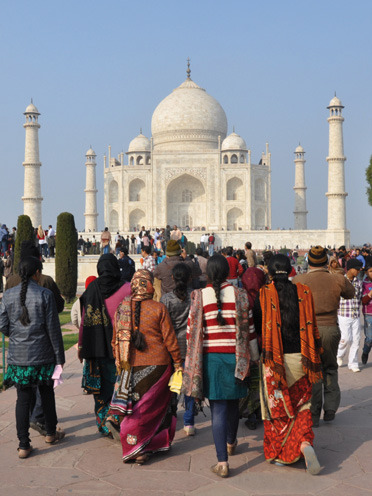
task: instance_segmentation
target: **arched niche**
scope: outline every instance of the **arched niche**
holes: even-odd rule
[[[129,201],[139,201],[144,200],[143,194],[145,191],[145,182],[142,180],[137,178],[130,182],[129,187]]]
[[[226,199],[230,201],[243,201],[244,199],[243,181],[240,179],[236,177],[229,179],[226,184]]]
[[[260,208],[256,210],[255,215],[255,228],[258,229],[265,229],[266,224],[265,219],[265,213],[264,209]]]
[[[172,226],[176,225],[183,228],[187,225],[191,226],[204,226],[206,223],[206,195],[204,186],[200,180],[188,174],[184,174],[177,178],[173,179],[167,187],[167,224]]]
[[[255,200],[260,201],[266,201],[266,186],[265,181],[261,178],[259,178],[255,180]]]
[[[116,180],[112,180],[109,185],[109,203],[113,203],[118,202],[118,184]]]
[[[110,230],[115,231],[117,231],[119,228],[119,218],[118,213],[114,208],[110,213]]]
[[[135,229],[140,230],[141,226],[145,224],[146,217],[144,212],[140,209],[135,209],[130,213],[129,220],[129,224],[130,230],[134,230]]]
[[[242,227],[243,221],[243,213],[241,209],[234,207],[227,212],[227,230],[238,230],[240,226],[241,227]]]

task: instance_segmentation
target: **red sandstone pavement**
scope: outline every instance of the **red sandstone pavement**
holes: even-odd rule
[[[69,495],[140,496],[193,495],[197,496],[282,495],[363,496],[372,494],[372,365],[367,365],[358,375],[348,371],[344,365],[340,370],[340,382],[342,389],[342,404],[334,422],[329,424],[322,423],[315,431],[315,446],[323,470],[317,477],[306,473],[303,462],[283,467],[271,465],[264,461],[262,444],[263,428],[249,432],[242,420],[239,429],[239,444],[236,456],[230,458],[231,478],[222,480],[210,472],[210,466],[216,462],[209,417],[198,415],[197,420],[197,435],[190,439],[183,434],[180,414],[175,439],[170,452],[156,455],[144,466],[124,465],[121,460],[121,446],[107,439],[100,437],[96,430],[93,412],[93,401],[91,397],[82,395],[80,384],[82,367],[76,358],[76,349],[68,350],[64,374],[64,384],[56,389],[57,406],[60,423],[66,431],[66,438],[57,446],[46,446],[43,437],[31,430],[33,445],[35,449],[31,457],[25,460],[18,459],[14,412],[16,394],[14,388],[0,394],[0,495],[19,496]]]

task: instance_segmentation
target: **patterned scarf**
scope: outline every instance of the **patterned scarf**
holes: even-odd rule
[[[194,397],[201,400],[204,398],[203,389],[203,307],[202,290],[194,290],[191,295],[191,304],[189,316],[189,337],[183,377],[182,391],[185,395]],[[245,290],[238,288],[234,288],[236,311],[236,342],[235,355],[236,359],[235,378],[243,380],[248,376],[249,372],[250,359],[249,346],[249,306],[247,294]]]
[[[132,315],[132,301],[141,301],[153,298],[154,290],[152,273],[144,269],[139,269],[134,275],[131,282],[131,289],[132,293],[130,297],[125,298],[118,307],[115,314],[114,321],[112,342],[111,343],[118,375],[123,370],[129,370],[131,366],[129,362],[130,352],[130,344],[133,326]]]
[[[285,387],[287,387],[283,355],[283,349],[281,333],[281,320],[278,294],[273,282],[262,287],[260,291],[260,302],[262,310],[262,359],[264,364],[272,370],[275,379]],[[302,363],[303,370],[311,383],[319,382],[322,378],[320,355],[323,351],[315,316],[313,298],[309,288],[301,283],[297,283],[297,288],[299,307],[299,317]]]

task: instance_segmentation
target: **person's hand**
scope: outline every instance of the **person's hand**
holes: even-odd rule
[[[183,371],[182,363],[174,363],[174,369],[176,373],[179,370]]]
[[[81,363],[83,362],[82,351],[81,347],[80,349],[79,347],[78,350],[77,355],[80,362]]]
[[[186,259],[187,255],[185,248],[182,248],[181,252],[181,256],[185,259]]]

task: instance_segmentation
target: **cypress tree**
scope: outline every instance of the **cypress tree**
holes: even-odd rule
[[[17,222],[17,230],[15,242],[14,255],[14,270],[17,274],[18,270],[18,267],[20,259],[21,247],[22,242],[26,240],[35,241],[35,235],[31,220],[28,215],[19,215]]]
[[[366,170],[365,175],[366,173],[366,180],[368,184],[367,188],[367,192],[368,202],[371,207],[372,205],[372,156],[371,156],[369,165]]]
[[[55,267],[56,282],[62,294],[65,298],[67,303],[71,302],[74,298],[76,294],[77,284],[77,265],[78,261],[77,254],[77,232],[75,227],[74,216],[67,212],[62,212],[57,219],[56,242]]]

